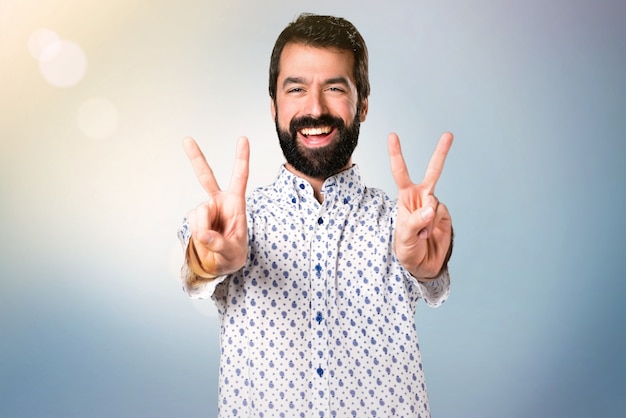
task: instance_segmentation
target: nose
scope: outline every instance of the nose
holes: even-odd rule
[[[306,100],[304,112],[307,116],[315,117],[319,117],[322,115],[327,113],[327,104],[321,89],[311,89],[307,95]]]

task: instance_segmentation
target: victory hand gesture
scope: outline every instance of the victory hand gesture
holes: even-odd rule
[[[447,154],[452,144],[453,136],[449,133],[444,133],[441,137],[428,165],[423,181],[419,184],[415,184],[411,181],[401,149],[398,136],[390,133],[388,140],[388,146],[392,173],[398,189],[398,213],[394,241],[394,249],[396,256],[402,265],[415,277],[423,281],[437,277],[447,262],[452,243],[452,231],[451,218],[446,206],[438,201],[434,194],[436,184],[441,174]]]
[[[231,182],[228,190],[221,190],[205,157],[195,141],[191,138],[185,138],[183,146],[198,179],[208,196],[207,200],[189,213],[187,217],[191,233],[191,237],[187,252],[187,258],[189,266],[196,275],[209,280],[220,275],[232,273],[243,267],[247,256],[248,242],[245,195],[249,169],[249,144],[247,138],[243,137],[237,142],[236,160],[234,166]]]

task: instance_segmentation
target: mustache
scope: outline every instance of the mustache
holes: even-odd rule
[[[293,136],[298,131],[304,128],[314,128],[324,126],[328,126],[341,129],[344,128],[344,123],[341,118],[326,114],[317,117],[305,116],[297,118],[292,119],[289,126],[290,132]]]

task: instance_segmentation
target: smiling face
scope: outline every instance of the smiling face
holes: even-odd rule
[[[364,121],[367,111],[367,98],[359,104],[357,91],[353,73],[354,59],[352,51],[329,48],[320,48],[297,43],[289,43],[284,48],[281,55],[277,81],[276,98],[272,103],[272,110],[282,150],[287,160],[287,167],[306,176],[321,179],[328,177],[350,166],[352,153],[357,145],[360,123]]]

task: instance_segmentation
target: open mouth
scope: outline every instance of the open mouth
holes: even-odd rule
[[[320,126],[318,127],[307,127],[303,128],[298,131],[302,139],[306,146],[313,147],[317,147],[324,146],[330,143],[333,137],[331,134],[334,132],[334,128],[331,126]]]
[[[329,126],[325,126],[321,127],[309,128],[304,128],[300,130],[300,132],[304,137],[312,136],[329,135],[327,134],[331,133],[333,128]]]

